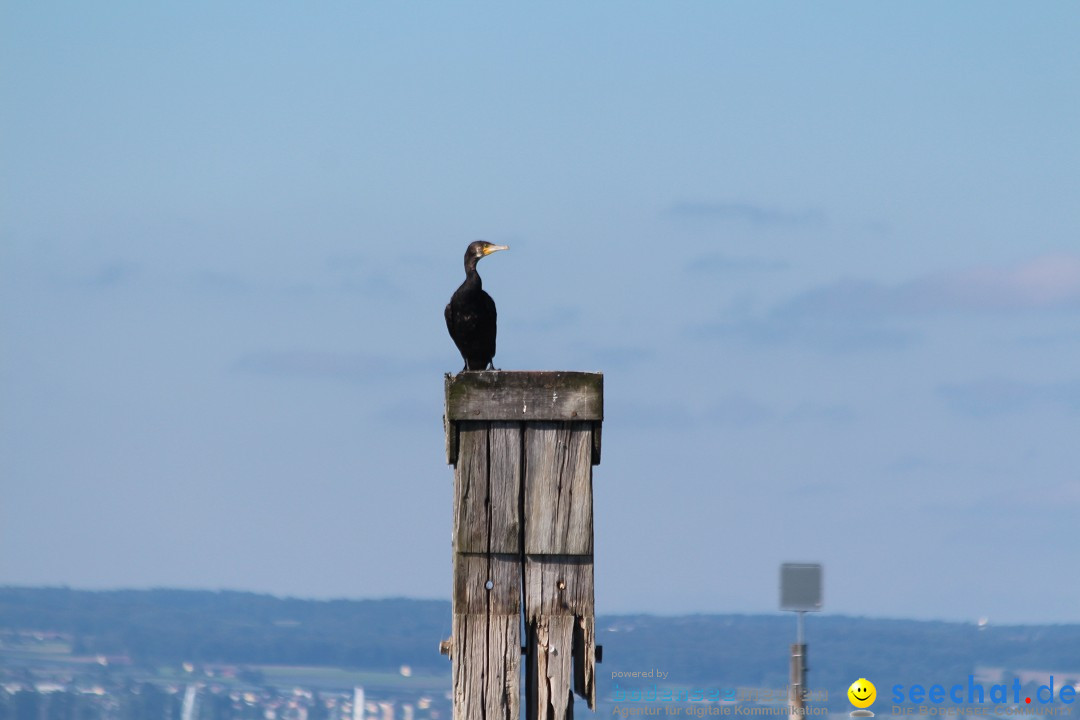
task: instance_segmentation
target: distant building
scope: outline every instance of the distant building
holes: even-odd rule
[[[365,712],[365,698],[364,689],[361,687],[354,687],[353,702],[353,720],[364,720]]]
[[[198,688],[194,685],[188,685],[186,688],[181,709],[181,720],[197,720],[198,716]]]

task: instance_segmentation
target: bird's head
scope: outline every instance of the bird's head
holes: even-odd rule
[[[466,261],[473,257],[473,262],[490,254],[502,250],[506,250],[510,248],[505,245],[498,245],[485,241],[474,241],[468,246],[466,254]]]

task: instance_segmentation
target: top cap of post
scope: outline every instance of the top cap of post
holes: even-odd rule
[[[451,422],[466,420],[489,421],[603,421],[603,373],[552,371],[485,371],[480,372],[463,372],[456,375],[447,374],[445,380],[446,404],[446,419]]]

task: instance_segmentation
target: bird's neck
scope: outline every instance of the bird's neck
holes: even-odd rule
[[[465,263],[466,279],[464,285],[469,287],[478,289],[482,288],[482,282],[476,268],[476,258],[471,258]]]

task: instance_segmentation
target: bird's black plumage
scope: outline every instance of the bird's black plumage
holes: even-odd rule
[[[509,248],[482,241],[475,241],[467,247],[464,264],[467,278],[454,293],[445,309],[445,317],[448,331],[465,361],[464,370],[483,370],[491,366],[496,349],[496,306],[491,297],[483,290],[481,279],[476,269],[478,260],[493,252]]]

